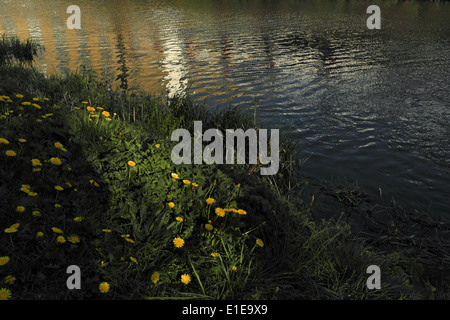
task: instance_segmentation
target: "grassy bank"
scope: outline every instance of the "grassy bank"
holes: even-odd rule
[[[307,184],[299,170],[296,149],[287,136],[282,139],[279,175],[267,179],[260,176],[258,166],[241,165],[225,166],[205,165],[173,166],[170,155],[173,144],[169,136],[175,128],[192,129],[193,120],[202,120],[205,128],[258,128],[252,116],[235,109],[212,113],[186,97],[167,98],[108,89],[92,72],[83,71],[65,76],[47,76],[21,64],[5,63],[0,69],[0,225],[0,287],[12,294],[10,299],[146,299],[169,298],[228,299],[413,299],[434,297],[433,289],[422,276],[421,267],[414,259],[398,253],[381,252],[351,233],[348,225],[329,221],[315,221],[312,216],[313,201],[304,201],[297,191]],[[382,270],[382,290],[368,290],[366,268],[377,264]],[[67,269],[71,264],[81,267],[82,290],[67,290]]]

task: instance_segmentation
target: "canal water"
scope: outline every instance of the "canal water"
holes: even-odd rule
[[[34,0],[0,0],[0,32],[18,36],[23,39],[32,38],[47,49],[36,59],[36,68],[49,74],[75,71],[82,65],[92,68],[105,78],[128,77],[128,89],[140,89],[155,93],[166,91],[172,94],[188,89],[193,98],[213,108],[235,105],[255,111],[265,128],[291,129],[296,140],[300,142],[303,157],[308,159],[305,165],[305,172],[316,179],[345,179],[356,183],[362,190],[375,197],[392,198],[406,206],[450,217],[450,3],[445,1],[281,0],[146,0],[88,0],[66,1]],[[368,5],[377,4],[381,10],[381,30],[369,30],[366,25]],[[81,8],[81,30],[67,29],[67,7],[75,4]]]

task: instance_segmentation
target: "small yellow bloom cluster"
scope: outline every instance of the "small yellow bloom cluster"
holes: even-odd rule
[[[51,228],[54,233],[59,234],[59,236],[57,236],[56,241],[61,244],[66,243],[64,242],[68,241],[72,243],[75,244],[80,242],[80,239],[78,235],[73,234],[69,236],[68,237],[67,239],[64,237],[63,232],[60,228],[54,227]],[[37,235],[38,237],[43,235],[42,233],[41,235]]]
[[[63,144],[59,142],[55,142],[54,144],[55,148],[62,150],[64,152],[65,152],[68,150],[64,148]]]
[[[12,225],[8,228],[4,229],[4,232],[7,233],[14,233],[18,231],[19,230],[17,230],[20,225],[19,223],[16,223]]]
[[[0,97],[0,101],[3,102],[9,103],[13,102],[9,96],[3,95],[1,96]]]
[[[192,185],[194,187],[198,187],[198,184],[194,182],[189,181],[191,180],[183,179],[182,181],[184,185]],[[180,176],[176,173],[171,173],[171,177],[176,180],[180,179]],[[156,147],[159,148],[159,144],[157,144]]]
[[[20,191],[21,191],[33,197],[39,195],[35,192],[32,192],[31,189],[30,185],[22,185],[20,189]]]
[[[88,111],[90,119],[88,120],[92,120],[92,118],[100,118],[100,115],[101,114],[104,118],[106,121],[110,121],[112,120],[111,113],[105,110],[104,109],[103,107],[99,107],[95,108],[91,106],[87,106],[86,109],[86,111]],[[88,104],[88,102],[87,101],[83,101],[80,103],[84,104]],[[77,107],[74,107],[74,109],[78,110],[81,108]],[[94,112],[101,111],[100,114],[99,114]],[[114,113],[114,117],[115,116],[118,114]]]
[[[95,187],[99,187],[100,186],[99,183],[92,179],[90,179],[90,183],[94,185]]]

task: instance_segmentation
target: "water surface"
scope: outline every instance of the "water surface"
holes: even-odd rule
[[[450,95],[449,91],[450,73],[450,2],[320,0],[312,1],[274,0],[148,1],[78,0],[82,15],[82,29],[70,30],[66,28],[67,8],[74,1],[26,0],[0,0],[0,32],[17,35],[24,39],[30,37],[45,46],[46,50],[36,61],[36,67],[47,73],[62,73],[76,70],[82,65],[93,68],[101,75],[110,78],[126,75],[129,89],[138,88],[156,93],[166,90],[171,94],[190,88],[191,96],[213,107],[232,105],[251,108],[258,102],[256,112],[266,128],[279,128],[286,130],[291,124],[294,136],[302,144],[304,157],[309,157],[305,169],[308,174],[318,179],[346,178],[357,183],[365,191],[377,197],[381,189],[384,199],[392,197],[403,204],[439,213],[450,219]],[[372,4],[380,5],[382,18],[381,30],[369,30],[366,26],[366,8]]]

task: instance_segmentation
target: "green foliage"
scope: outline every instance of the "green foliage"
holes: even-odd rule
[[[235,108],[211,114],[185,97],[166,99],[106,90],[89,71],[63,77],[46,77],[32,70],[16,66],[1,67],[0,78],[5,84],[0,92],[0,137],[10,143],[0,143],[0,213],[1,217],[0,256],[10,256],[10,261],[0,268],[0,278],[13,274],[18,279],[10,287],[14,298],[104,298],[112,299],[173,298],[212,299],[381,299],[415,298],[421,294],[415,287],[421,268],[402,256],[380,254],[353,236],[346,225],[337,225],[330,222],[315,223],[310,215],[311,206],[293,194],[307,182],[299,177],[295,153],[287,136],[282,144],[282,158],[286,161],[278,176],[269,179],[260,176],[256,169],[247,165],[224,166],[199,165],[173,166],[170,155],[173,144],[169,138],[171,130],[180,127],[192,129],[193,120],[202,120],[205,127],[229,128],[257,126],[254,122]],[[368,291],[365,285],[367,265],[379,264],[383,271],[383,291]],[[66,267],[74,263],[82,268],[83,290],[65,290]],[[99,292],[99,284],[104,281],[110,283],[110,291],[104,294]],[[186,284],[181,281],[181,275],[190,275],[190,282]],[[16,223],[20,223],[14,232],[3,232]],[[59,235],[65,236],[66,243],[57,242]],[[15,150],[15,156],[7,156],[6,150]],[[61,165],[52,163],[54,157],[61,160]],[[54,227],[61,229],[63,234],[55,233]],[[19,206],[26,208],[23,212],[16,212]]]

